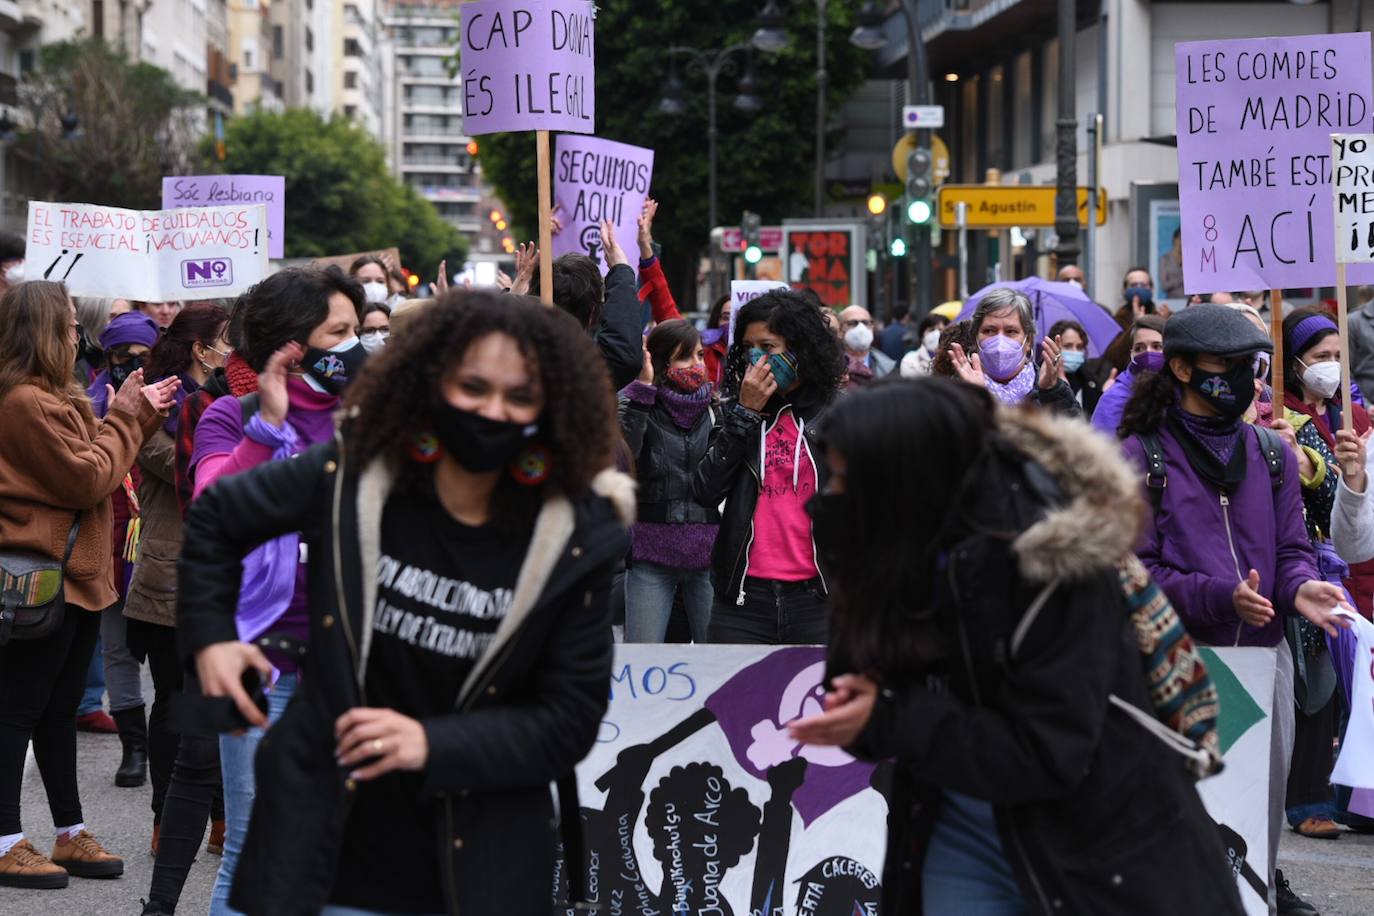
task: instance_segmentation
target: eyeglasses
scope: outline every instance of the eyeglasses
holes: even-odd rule
[[[842,321],[842,326],[847,329],[852,328],[859,325],[863,325],[871,328],[874,323],[871,319],[850,319]]]

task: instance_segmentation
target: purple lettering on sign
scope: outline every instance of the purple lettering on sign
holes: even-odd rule
[[[1176,121],[1184,281],[1187,293],[1330,286],[1336,281],[1332,189],[1331,134],[1370,132],[1374,111],[1371,87],[1371,51],[1369,34],[1333,34],[1259,39],[1176,43]],[[1374,282],[1374,267],[1361,266],[1350,269],[1350,282]]]
[[[233,275],[232,262],[227,259],[209,259],[205,260],[185,260],[181,262],[182,285],[188,289],[195,289],[233,285]]]
[[[595,97],[594,12],[592,0],[476,0],[460,5],[460,52],[465,133],[471,136],[500,132],[547,130],[584,134],[594,132]]]

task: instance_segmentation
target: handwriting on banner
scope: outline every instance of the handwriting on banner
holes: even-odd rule
[[[1334,188],[1336,260],[1341,263],[1374,263],[1374,135],[1347,135],[1332,135],[1332,156],[1334,164]]]
[[[617,242],[627,252],[636,250],[637,220],[650,189],[654,155],[653,150],[593,137],[565,135],[559,137],[554,175],[554,201],[561,215],[563,229],[554,237],[553,252],[555,257],[570,253],[584,254],[605,265],[601,255],[600,220],[609,220],[615,225]]]
[[[735,339],[737,319],[740,309],[749,302],[775,289],[786,289],[788,285],[779,281],[763,280],[753,280],[739,281],[731,281],[730,288],[730,313],[727,339],[729,344],[733,345]]]
[[[171,176],[162,178],[162,205],[164,209],[217,206],[260,203],[267,207],[268,221],[268,253],[270,258],[284,258],[285,182],[284,176],[246,175],[208,175],[204,176]]]
[[[594,128],[594,15],[591,0],[480,0],[461,5],[460,56],[463,79],[465,133],[472,135],[512,131],[549,130],[590,134]]]
[[[1373,115],[1369,35],[1314,35],[1289,38],[1179,43],[1176,47],[1176,107],[1185,284],[1187,292],[1327,285],[1335,279],[1330,256],[1334,226],[1325,209],[1331,205],[1332,167],[1330,133],[1368,131]]]
[[[26,236],[28,260],[34,263],[44,279],[64,282],[73,295],[112,296],[150,301],[189,300],[235,295],[265,276],[267,267],[265,208],[259,204],[237,206],[145,211],[87,205],[30,201]]]

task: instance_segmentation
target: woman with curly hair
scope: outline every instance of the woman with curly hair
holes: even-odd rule
[[[629,545],[624,526],[634,503],[631,481],[611,468],[617,436],[615,403],[603,360],[572,317],[527,298],[456,290],[415,315],[413,324],[378,354],[346,396],[346,420],[337,435],[291,461],[273,462],[218,483],[191,508],[181,566],[178,628],[208,696],[228,697],[251,725],[265,721],[242,682],[272,670],[260,648],[239,641],[234,621],[241,558],[256,543],[298,530],[308,550],[310,651],[298,693],[257,756],[258,791],[231,901],[243,912],[532,913],[549,907],[554,876],[555,810],[547,786],[559,782],[564,846],[575,861],[581,841],[573,769],[592,746],[607,703],[612,654],[608,596],[612,569]]]
[[[709,631],[712,642],[768,644],[825,643],[828,629],[827,587],[817,567],[810,520],[804,505],[824,482],[824,467],[811,453],[817,420],[837,395],[846,369],[842,346],[811,299],[790,290],[774,290],[742,306],[736,320],[736,336],[725,365],[723,392],[729,402],[711,436],[710,446],[693,477],[693,497],[705,507],[725,506],[712,560],[712,583],[715,593]]]

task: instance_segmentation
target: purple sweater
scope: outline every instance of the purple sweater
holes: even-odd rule
[[[1310,580],[1320,580],[1314,553],[1306,535],[1297,461],[1286,452],[1282,488],[1274,490],[1257,437],[1248,427],[1241,429],[1247,454],[1247,475],[1225,507],[1219,489],[1199,476],[1189,463],[1182,445],[1165,425],[1158,432],[1164,452],[1168,485],[1161,492],[1160,505],[1147,525],[1137,553],[1176,608],[1189,634],[1204,644],[1219,646],[1276,646],[1283,640],[1283,615],[1296,615],[1294,600],[1299,586]],[[1265,626],[1259,629],[1245,625],[1236,614],[1231,596],[1235,588],[1253,567],[1260,576],[1260,592],[1273,602],[1277,615]],[[1147,459],[1137,437],[1130,437],[1121,443],[1128,458],[1144,473]]]

